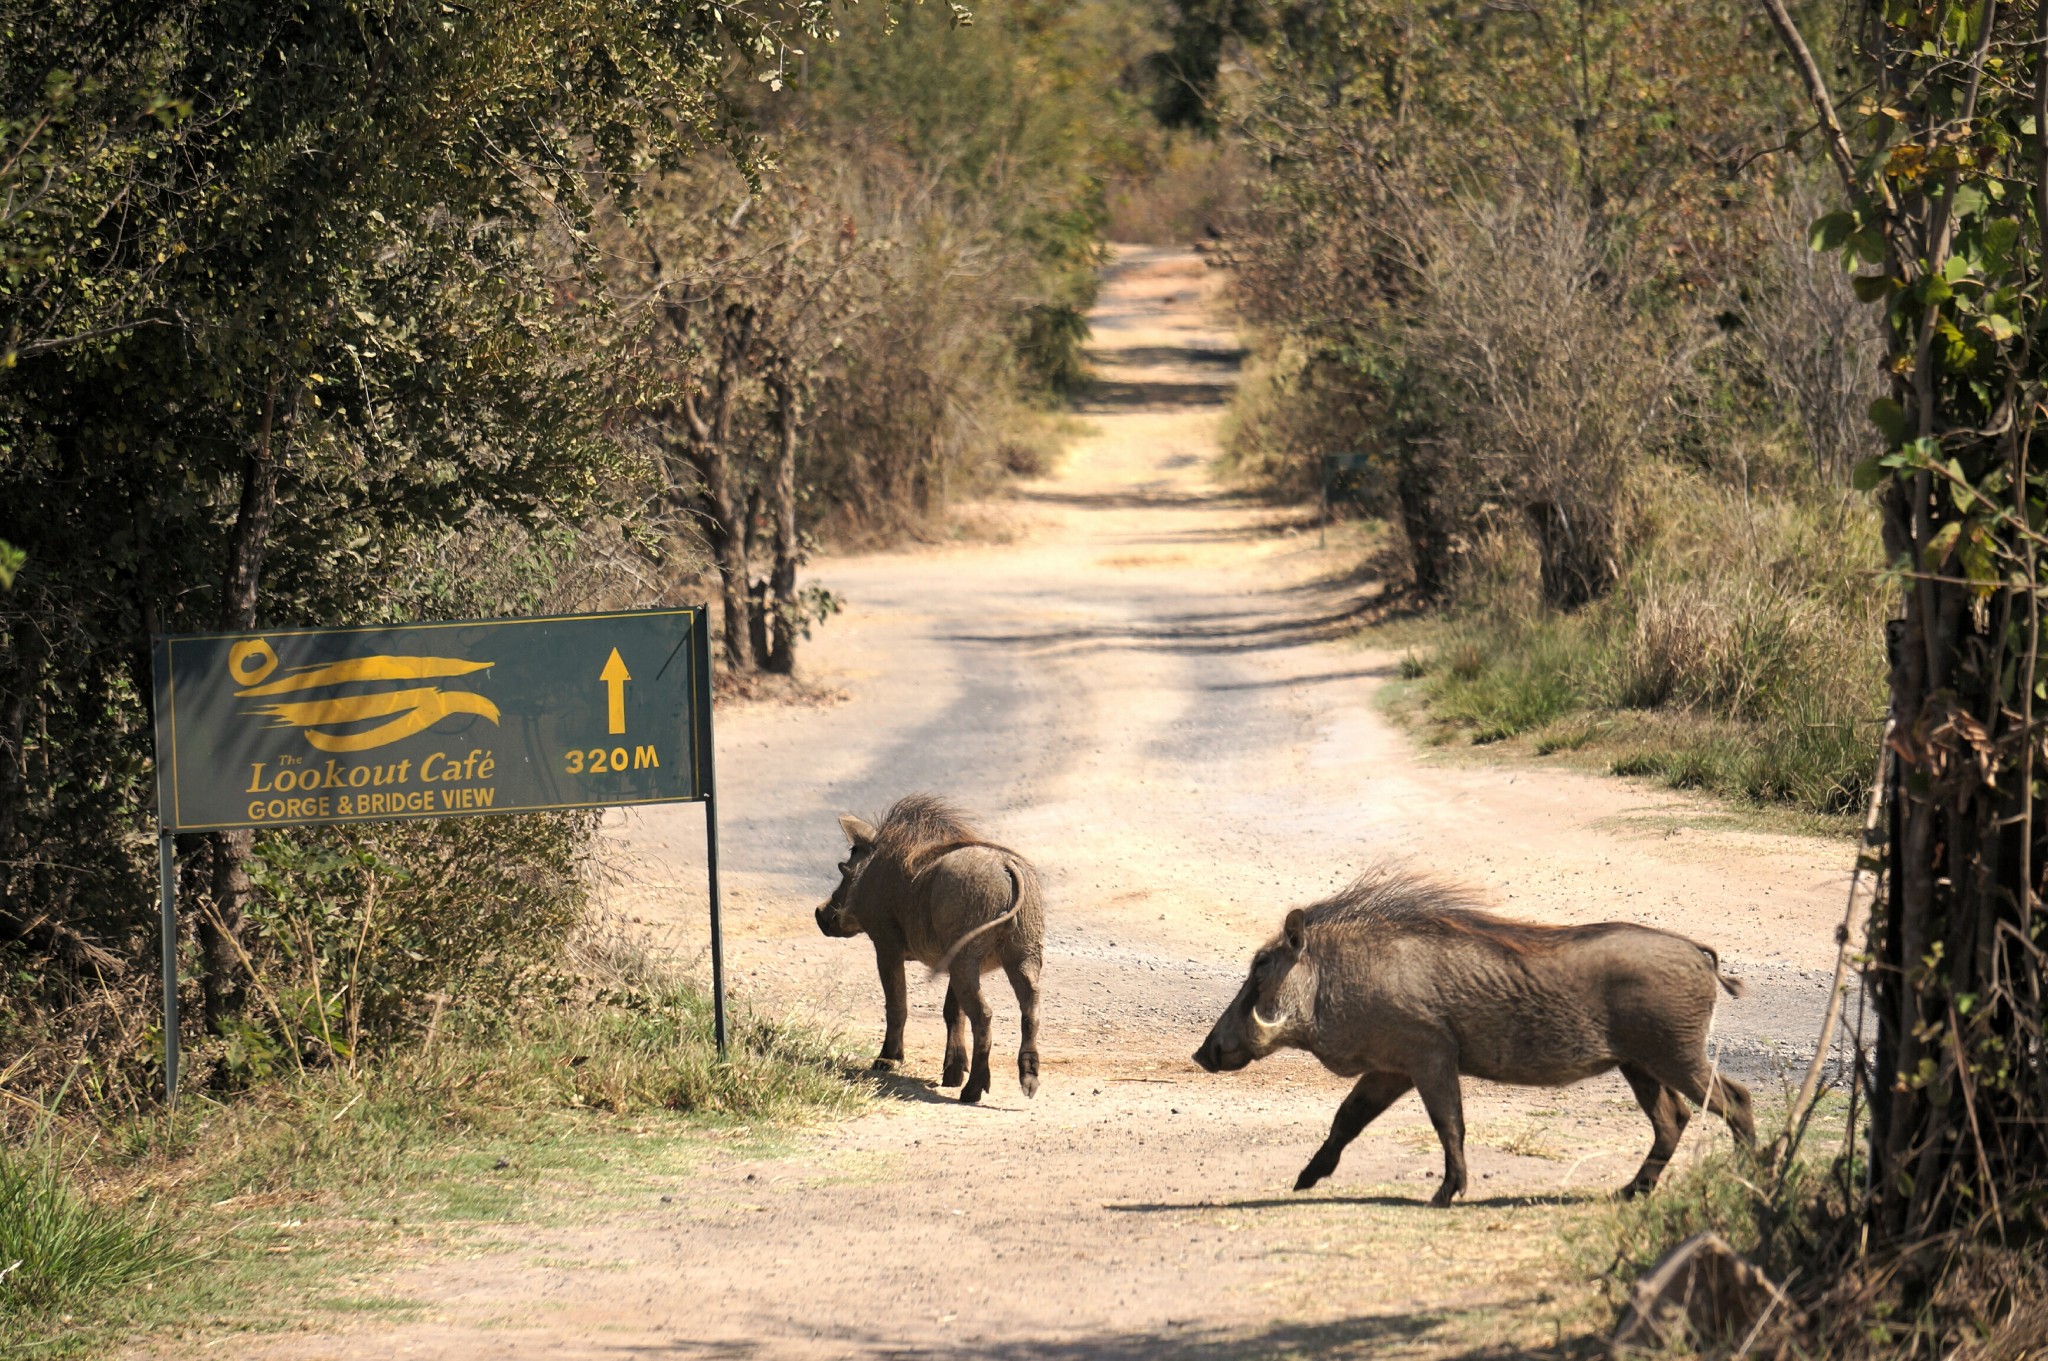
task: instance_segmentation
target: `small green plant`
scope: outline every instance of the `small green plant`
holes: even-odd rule
[[[126,1207],[99,1203],[75,1186],[63,1167],[56,1145],[39,1137],[20,1147],[0,1146],[0,1334],[32,1326],[35,1320],[90,1304],[167,1269],[178,1257],[162,1227],[148,1216]]]

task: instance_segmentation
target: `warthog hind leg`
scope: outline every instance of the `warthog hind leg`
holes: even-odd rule
[[[1619,1192],[1624,1199],[1646,1193],[1654,1187],[1674,1153],[1690,1118],[1690,1112],[1678,1094],[1645,1071],[1630,1064],[1621,1064],[1620,1069],[1653,1127],[1653,1145],[1645,1161],[1632,1180]]]
[[[1035,954],[1013,963],[1005,959],[1004,969],[1018,1000],[1020,1010],[1021,1038],[1018,1056],[1018,1071],[1020,1087],[1026,1097],[1034,1097],[1039,1085],[1039,1056],[1038,1049],[1039,1009],[1038,978],[1041,962]]]
[[[1330,1134],[1298,1176],[1294,1189],[1299,1191],[1311,1188],[1335,1172],[1344,1149],[1368,1125],[1414,1085],[1406,1075],[1391,1073],[1368,1073],[1359,1079],[1352,1091],[1340,1105],[1334,1118]]]
[[[1466,1189],[1467,1169],[1463,1148],[1465,1134],[1460,1080],[1454,1063],[1447,1061],[1431,1065],[1413,1075],[1415,1087],[1424,1104],[1443,1148],[1445,1168],[1444,1180],[1430,1203],[1440,1208],[1449,1206],[1453,1199]]]
[[[1659,1075],[1664,1084],[1694,1103],[1722,1117],[1739,1143],[1753,1150],[1756,1144],[1751,1094],[1745,1085],[1722,1074],[1701,1055],[1697,1063],[1681,1073]]]
[[[1745,1085],[1727,1077],[1715,1070],[1707,1086],[1705,1101],[1706,1108],[1723,1117],[1738,1141],[1747,1148],[1755,1149],[1756,1143],[1751,1094]]]
[[[901,1064],[904,1058],[904,1035],[908,1009],[904,954],[900,950],[882,941],[876,941],[877,962],[885,999],[885,1035],[880,1053],[872,1066],[877,1069],[892,1070]]]
[[[977,1103],[991,1088],[992,1011],[981,987],[980,971],[981,957],[956,961],[952,976],[952,991],[959,999],[960,1005],[972,1027],[973,1041],[970,1072],[959,1096],[963,1103]]]
[[[965,1081],[968,1065],[967,1023],[954,988],[949,982],[943,1006],[943,1014],[947,1032],[941,1087],[959,1086]]]

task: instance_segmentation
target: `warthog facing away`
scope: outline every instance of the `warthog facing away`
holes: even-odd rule
[[[1042,962],[1043,914],[1039,882],[1029,862],[1015,852],[984,840],[957,809],[932,795],[916,794],[899,800],[876,827],[850,814],[839,820],[852,846],[833,895],[815,911],[818,926],[827,936],[844,937],[865,933],[873,942],[885,997],[886,1033],[875,1067],[890,1068],[903,1061],[907,1007],[905,960],[913,959],[950,978],[944,1005],[947,1035],[942,1086],[963,1085],[961,1101],[975,1103],[990,1089],[991,1010],[982,992],[981,976],[1000,966],[1007,975],[1020,1005],[1022,1037],[1018,1058],[1019,1085],[1028,1097],[1039,1087],[1038,982]],[[974,1035],[970,1070],[966,1031],[969,1022]]]
[[[1687,1100],[1720,1113],[1743,1143],[1755,1143],[1748,1089],[1718,1073],[1705,1052],[1718,984],[1739,997],[1741,984],[1720,974],[1715,952],[1679,935],[1624,922],[1561,927],[1509,921],[1478,910],[1467,891],[1399,868],[1380,867],[1322,903],[1289,912],[1282,931],[1256,953],[1247,979],[1193,1058],[1205,1071],[1235,1071],[1282,1048],[1306,1049],[1334,1073],[1359,1079],[1334,1118],[1330,1134],[1297,1178],[1295,1190],[1308,1189],[1333,1173],[1347,1144],[1411,1087],[1418,1091],[1443,1146],[1446,1175],[1432,1202],[1444,1207],[1467,1186],[1460,1075],[1524,1085],[1561,1086],[1619,1067],[1654,1128],[1653,1148],[1623,1195],[1647,1192],[1662,1174],[1690,1117]]]

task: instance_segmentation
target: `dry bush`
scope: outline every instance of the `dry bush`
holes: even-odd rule
[[[1879,451],[1881,440],[1867,413],[1872,401],[1886,392],[1880,375],[1884,352],[1881,311],[1856,299],[1848,276],[1834,256],[1813,251],[1808,244],[1808,225],[1831,207],[1831,201],[1811,185],[1798,185],[1773,202],[1763,216],[1764,248],[1759,254],[1755,279],[1735,308],[1743,324],[1739,345],[1761,386],[1798,425],[1814,470],[1835,485],[1846,485],[1853,464]]]
[[[1756,581],[1721,576],[1704,582],[1666,581],[1647,575],[1631,584],[1609,682],[1615,703],[1626,707],[1701,706],[1734,718],[1754,718],[1794,680],[1807,680],[1806,642],[1825,626],[1821,611],[1814,602],[1779,593]]]
[[[1213,239],[1227,235],[1245,204],[1247,183],[1253,169],[1240,144],[1230,141],[1177,132],[1168,137],[1147,173],[1112,184],[1107,191],[1107,236],[1112,241],[1166,245]]]
[[[1586,212],[1565,200],[1545,203],[1512,199],[1500,205],[1477,204],[1427,221],[1427,294],[1413,361],[1436,378],[1455,412],[1441,438],[1466,442],[1489,489],[1525,519],[1535,539],[1544,599],[1555,608],[1574,608],[1601,597],[1622,574],[1630,514],[1631,472],[1669,438],[1678,414],[1677,397],[1693,383],[1683,324],[1648,314],[1631,303],[1628,259],[1599,235]]]
[[[1037,472],[1052,457],[1046,416],[1028,401],[1012,332],[1015,295],[1026,291],[1036,264],[1024,244],[1002,230],[985,209],[881,148],[850,148],[821,186],[858,238],[875,244],[865,281],[868,300],[841,335],[835,363],[815,399],[804,479],[805,519],[822,539],[873,544],[920,533],[955,498],[987,489],[1006,472]]]
[[[1537,745],[1581,747],[1590,740],[1584,717],[1569,734],[1550,726],[1572,716],[1618,709],[1674,710],[1684,718],[1626,723],[1611,742],[1615,773],[1660,777],[1671,784],[1834,814],[1856,809],[1868,788],[1883,701],[1881,634],[1886,602],[1867,585],[1881,560],[1875,514],[1860,501],[1811,483],[1771,500],[1753,499],[1697,470],[1668,465],[1638,484],[1636,512],[1645,531],[1614,591],[1586,609],[1563,615],[1544,604],[1526,528],[1510,522],[1479,538],[1467,558],[1457,615],[1423,668],[1433,716],[1483,741],[1549,728]]]
[[[1363,395],[1353,390],[1342,367],[1317,361],[1291,342],[1275,341],[1261,347],[1266,352],[1248,362],[1227,414],[1223,437],[1225,468],[1265,490],[1283,496],[1305,499],[1321,495],[1324,454],[1368,450]],[[1342,490],[1352,499],[1376,509],[1387,505],[1384,469],[1349,479]]]

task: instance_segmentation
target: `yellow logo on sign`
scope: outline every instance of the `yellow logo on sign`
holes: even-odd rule
[[[384,746],[418,733],[451,715],[472,714],[498,724],[501,711],[484,696],[464,691],[445,691],[436,686],[418,686],[275,702],[257,706],[249,712],[274,719],[275,725],[299,728],[312,746],[325,752],[357,752]],[[298,668],[278,680],[268,680],[279,660],[268,642],[260,639],[235,644],[229,652],[229,671],[243,687],[235,693],[242,698],[266,698],[364,682],[447,679],[489,668],[494,663],[425,656],[374,656]],[[365,729],[353,726],[379,717],[388,720]]]

